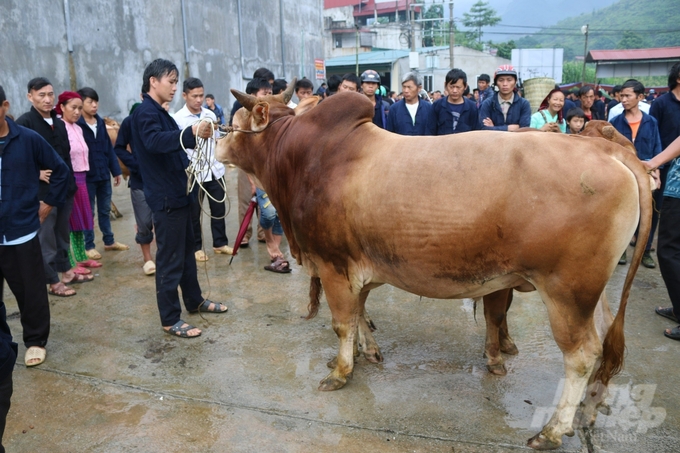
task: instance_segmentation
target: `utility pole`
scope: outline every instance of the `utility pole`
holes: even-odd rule
[[[414,7],[411,3],[409,6],[410,13],[410,17],[411,39],[411,52],[416,52],[415,26],[415,9]]]
[[[454,67],[454,54],[455,40],[454,17],[453,13],[454,7],[454,3],[450,1],[449,5],[450,15],[450,21],[449,26],[450,24],[449,35],[449,42],[450,66],[452,70]]]
[[[359,75],[359,46],[360,40],[359,29],[359,25],[355,23],[356,33],[356,64],[355,73],[358,77]]]
[[[587,45],[588,41],[588,37],[589,25],[587,24],[584,26],[582,26],[581,31],[585,36],[585,40],[584,51],[583,60],[582,75],[581,79],[582,85],[585,83],[586,65]]]

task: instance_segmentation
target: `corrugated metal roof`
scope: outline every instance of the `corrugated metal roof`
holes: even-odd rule
[[[630,61],[642,61],[659,60],[680,59],[680,46],[677,47],[652,48],[644,49],[610,50],[593,50],[589,51],[586,62],[599,62]]]
[[[376,51],[359,53],[359,65],[378,64],[383,64],[392,63],[401,58],[408,57],[410,50],[385,50],[381,51]],[[328,59],[325,62],[326,67],[350,66],[356,64],[356,54],[350,55]],[[416,49],[420,53],[426,53],[448,49],[448,46],[438,46],[436,47],[428,47]]]
[[[408,57],[410,51],[404,50],[385,50],[387,51],[367,52],[358,53],[359,63],[360,65],[392,63],[401,58]],[[325,63],[326,67],[347,66],[354,65],[356,62],[356,55],[349,55],[330,59],[327,59]]]

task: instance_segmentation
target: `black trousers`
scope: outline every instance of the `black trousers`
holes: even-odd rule
[[[5,449],[2,444],[2,438],[5,430],[7,414],[10,408],[10,402],[13,391],[12,373],[10,373],[4,380],[0,381],[0,453],[5,453]]]
[[[45,273],[48,284],[57,284],[60,280],[57,272],[67,272],[71,267],[68,256],[68,252],[70,247],[70,228],[69,219],[73,208],[74,196],[68,197],[62,208],[53,208],[41,226],[38,234],[42,252]]]
[[[676,317],[680,316],[680,199],[671,197],[664,197],[662,207],[662,211],[660,216],[658,236],[658,249],[657,253],[660,270],[668,292]]]
[[[17,345],[11,341],[11,333],[6,322],[6,309],[2,297],[2,289],[4,282],[0,278],[0,348],[0,357],[3,375],[8,371],[10,372],[0,380],[0,453],[4,453],[5,449],[2,445],[2,440],[5,428],[7,415],[10,408],[10,402],[13,391],[12,375],[16,357]]]
[[[156,264],[156,286],[157,300],[162,326],[172,326],[180,320],[181,309],[177,287],[182,288],[182,295],[185,307],[190,311],[197,309],[203,301],[200,286],[197,279],[197,269],[194,254],[194,243],[191,216],[191,205],[184,207],[153,212],[153,220],[157,243]]]
[[[13,246],[0,246],[0,282],[4,278],[7,282],[10,289],[16,298],[21,317],[21,322],[23,329],[23,340],[26,347],[37,346],[44,347],[48,339],[50,328],[50,314],[47,290],[45,283],[45,273],[39,240],[37,236],[25,243]],[[2,298],[2,289],[0,285],[0,298]]]
[[[228,244],[228,239],[226,233],[226,221],[224,217],[226,212],[225,202],[219,203],[213,200],[223,200],[225,193],[219,181],[214,180],[201,183],[210,195],[208,198],[211,217],[210,222],[214,249]],[[197,192],[192,205],[192,219],[194,239],[194,251],[201,250],[203,246],[202,241],[201,216],[205,193],[196,185],[193,191]]]

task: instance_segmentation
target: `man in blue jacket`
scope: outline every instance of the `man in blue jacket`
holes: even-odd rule
[[[373,123],[384,129],[386,128],[387,120],[387,114],[390,108],[389,103],[383,100],[379,92],[381,80],[379,75],[376,71],[368,69],[361,74],[361,87],[363,94],[367,96],[374,106],[374,112]]]
[[[477,79],[478,99],[476,105],[477,108],[480,108],[482,103],[487,99],[494,95],[494,91],[490,84],[490,76],[487,74],[481,74]]]
[[[214,113],[217,119],[221,125],[225,125],[226,123],[225,119],[224,112],[221,106],[215,102],[214,94],[206,94],[205,99],[205,103],[206,101],[205,107]]]
[[[435,123],[435,135],[445,135],[471,131],[479,129],[479,125],[478,110],[475,102],[467,98],[463,94],[467,88],[467,76],[465,72],[460,69],[453,69],[447,73],[445,80],[445,88],[448,95],[436,101],[433,106],[433,112]]]
[[[410,72],[403,77],[402,84],[403,99],[397,102],[390,107],[390,112],[387,118],[385,130],[399,134],[413,136],[420,135],[434,135],[435,129],[435,122],[432,113],[432,106],[429,101],[420,98],[419,94],[422,84],[417,74]]]
[[[37,235],[41,223],[53,208],[63,206],[68,188],[67,178],[69,169],[62,159],[50,145],[34,131],[18,125],[6,117],[9,106],[4,90],[0,85],[0,285],[5,279],[16,298],[21,317],[24,343],[27,349],[24,363],[28,366],[35,366],[44,362],[46,354],[45,347],[50,331],[50,316],[47,289],[43,283],[46,279],[39,239]],[[49,180],[49,190],[42,201],[38,200],[40,168],[52,170]],[[4,362],[14,360],[8,350],[0,345],[0,378],[7,378]],[[0,290],[0,316],[4,317],[4,307]],[[1,341],[6,343],[8,332],[3,332]]]
[[[629,80],[622,85],[620,95],[621,103],[624,108],[624,113],[615,117],[611,121],[612,125],[623,135],[634,144],[639,160],[648,161],[661,152],[662,148],[657,122],[654,118],[639,109],[638,104],[644,99],[645,91],[643,84],[636,80]],[[655,268],[656,265],[651,255],[652,242],[659,218],[656,208],[652,216],[652,227],[649,238],[637,238],[647,241],[646,248],[641,263],[648,268]],[[663,192],[657,189],[653,195],[656,205],[660,206],[662,202]],[[626,264],[626,255],[625,251],[618,264]]]
[[[517,73],[511,65],[503,65],[499,67],[494,75],[494,85],[498,87],[499,91],[483,102],[480,108],[479,117],[481,127],[485,130],[514,131],[522,127],[529,127],[531,120],[531,108],[529,102],[515,93],[518,78]]]
[[[135,152],[143,180],[143,188],[146,201],[152,212],[157,244],[156,267],[156,297],[163,329],[166,333],[183,338],[193,338],[202,334],[201,330],[180,319],[181,309],[177,287],[181,287],[185,307],[191,313],[203,312],[224,313],[228,310],[226,306],[203,298],[197,276],[197,270],[194,254],[194,240],[191,216],[191,194],[187,194],[187,175],[185,171],[189,163],[187,155],[183,148],[192,149],[196,146],[195,135],[205,139],[212,137],[213,129],[211,124],[199,123],[180,131],[175,121],[162,106],[163,102],[171,102],[177,89],[178,77],[178,68],[171,62],[160,58],[150,63],[144,71],[142,88],[143,98],[141,105],[133,112],[131,127],[132,134],[131,147]]]
[[[112,195],[111,176],[114,176],[114,185],[118,186],[121,181],[121,170],[103,120],[97,113],[99,98],[97,92],[88,86],[77,90],[83,100],[82,115],[78,121],[78,125],[82,128],[85,141],[89,149],[89,163],[90,169],[87,173],[87,185],[93,218],[95,213],[95,200],[99,227],[103,235],[104,247],[105,251],[129,250],[127,245],[115,242],[110,220],[111,201]],[[101,259],[101,255],[95,248],[94,231],[84,231],[86,253],[90,259]]]

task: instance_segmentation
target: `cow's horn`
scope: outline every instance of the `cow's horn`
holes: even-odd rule
[[[292,98],[292,97],[297,80],[297,78],[293,78],[293,79],[288,85],[286,89],[282,94],[283,94],[283,104],[288,104]]]
[[[256,97],[239,91],[231,88],[231,92],[243,107],[245,107],[248,111],[252,111],[252,109],[257,103],[257,99]]]

